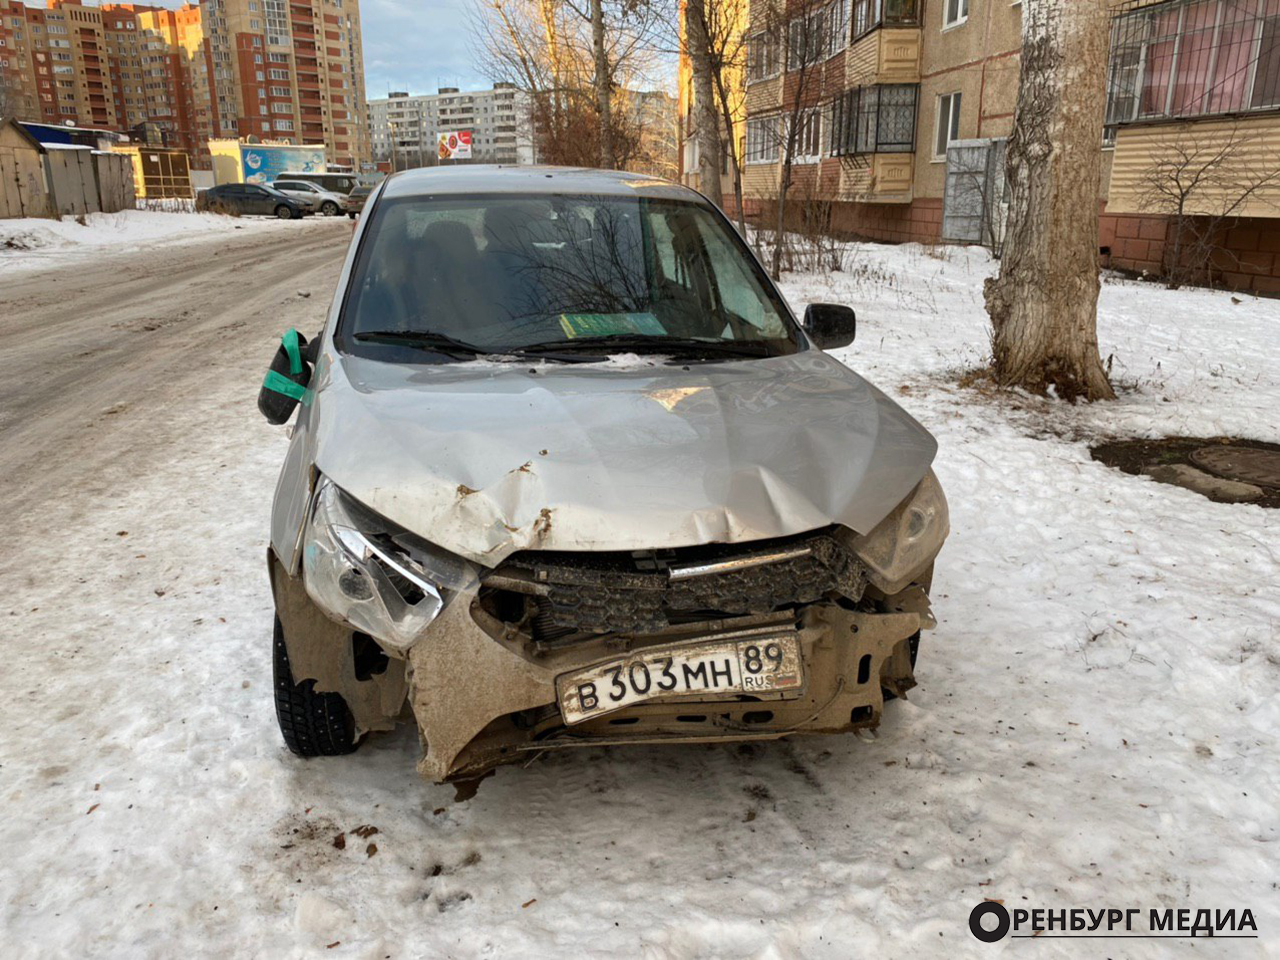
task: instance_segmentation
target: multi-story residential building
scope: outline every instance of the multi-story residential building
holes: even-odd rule
[[[0,0],[0,116],[23,116],[34,119],[40,116],[35,93],[36,87],[31,59],[27,51],[29,32],[26,22],[25,5],[19,0]]]
[[[745,86],[744,184],[746,213],[761,216],[777,197],[788,132],[796,129],[789,203],[799,215],[808,200],[819,201],[832,231],[875,239],[986,242],[1003,230],[1003,145],[1013,126],[1020,60],[1022,4],[1004,0],[761,0],[750,5]],[[1193,140],[1205,157],[1229,143],[1240,176],[1214,175],[1218,183],[1266,179],[1236,207],[1214,245],[1214,278],[1239,288],[1280,292],[1280,175],[1265,179],[1280,163],[1280,0],[1116,0],[1106,130],[1098,132],[1104,159],[1099,195],[1101,246],[1113,266],[1163,273],[1175,226],[1167,211],[1152,203],[1150,183],[1162,150]],[[1225,186],[1189,211],[1194,215],[1222,214]],[[696,186],[697,175],[686,122],[681,177]]]
[[[1208,257],[1213,277],[1235,288],[1280,293],[1280,0],[1134,0],[1121,4],[1114,24],[1108,84],[1106,213],[1101,222],[1102,241],[1112,252],[1113,260],[1135,269],[1163,274],[1174,254]],[[1203,238],[1206,223],[1222,236]],[[1188,238],[1211,241],[1185,244]]]
[[[464,92],[452,87],[441,87],[436,94],[411,95],[406,92],[393,92],[387,98],[370,100],[368,106],[372,151],[375,160],[390,164],[393,169],[437,165],[438,134],[466,130],[472,131],[472,163],[530,164],[534,162],[531,113],[528,96],[510,84],[498,83],[490,90]]]
[[[143,122],[158,125],[172,145],[188,151],[197,165],[208,166],[207,140],[227,136],[253,136],[302,143],[324,143],[329,164],[359,168],[370,160],[358,0],[202,0],[173,9],[135,3],[105,3],[100,7],[64,0],[47,0],[45,8],[0,0],[0,23],[5,28],[2,58],[9,61],[8,74],[25,105],[13,109],[20,119],[75,123],[84,126],[126,130]]]

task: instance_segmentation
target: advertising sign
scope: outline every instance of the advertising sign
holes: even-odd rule
[[[438,159],[443,160],[461,160],[472,159],[472,131],[468,130],[441,132],[438,136]]]
[[[245,144],[243,148],[242,158],[243,168],[243,182],[259,184],[271,182],[283,173],[325,172],[325,155],[323,146],[305,146],[256,144]]]

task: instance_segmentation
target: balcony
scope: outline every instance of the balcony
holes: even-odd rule
[[[896,83],[919,83],[921,67],[921,30],[918,24],[918,7],[915,0],[885,0],[881,13],[876,17],[874,8],[882,5],[874,1],[865,19],[858,20],[861,2],[854,7],[853,41],[846,55],[846,82],[851,85],[862,85]]]

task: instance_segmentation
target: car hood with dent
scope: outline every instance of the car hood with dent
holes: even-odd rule
[[[358,501],[425,539],[487,567],[520,549],[631,550],[757,540],[799,533],[837,523],[866,533],[890,512],[925,475],[937,449],[932,435],[881,392],[820,350],[766,359],[681,365],[648,357],[589,364],[522,363],[478,361],[431,365],[387,363],[329,353],[318,367],[312,419],[317,467]]]

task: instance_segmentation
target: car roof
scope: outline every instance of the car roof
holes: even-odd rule
[[[479,193],[608,195],[613,196],[645,196],[705,202],[698,193],[680,184],[653,176],[629,172],[584,168],[529,165],[461,165],[416,169],[388,175],[382,198],[392,198]]]

